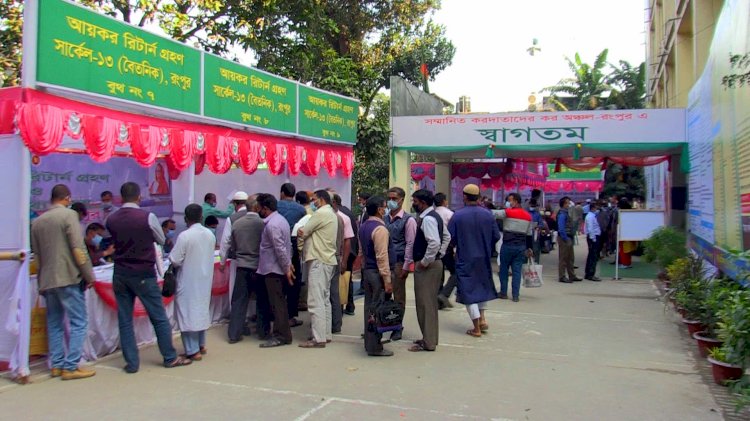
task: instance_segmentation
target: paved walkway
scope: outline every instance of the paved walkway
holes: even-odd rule
[[[208,356],[187,368],[163,369],[155,346],[141,350],[141,371],[134,375],[124,374],[119,353],[99,361],[95,378],[66,382],[40,375],[27,387],[0,382],[0,414],[7,419],[159,419],[349,419],[364,420],[403,419],[430,420],[455,418],[533,420],[720,420],[723,413],[703,372],[694,344],[671,311],[665,311],[652,282],[631,280],[563,284],[556,282],[556,251],[543,257],[546,284],[541,289],[522,291],[520,303],[497,299],[490,304],[488,314],[490,333],[478,340],[463,333],[471,324],[463,307],[440,312],[440,345],[435,353],[410,353],[406,348],[419,334],[411,293],[407,310],[405,339],[385,346],[397,354],[390,358],[367,358],[359,335],[362,331],[361,306],[354,317],[345,316],[344,330],[327,349],[304,350],[294,346],[259,350],[258,341],[252,338],[231,346],[225,341],[225,326],[213,328],[208,335]],[[294,329],[295,342],[307,335],[308,318],[304,313],[305,326]],[[585,246],[577,250],[579,263],[585,258]]]

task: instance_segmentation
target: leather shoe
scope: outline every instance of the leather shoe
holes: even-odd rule
[[[344,310],[343,313],[350,316],[354,316],[355,315],[355,311],[353,310]]]
[[[576,278],[572,278],[571,281],[574,282],[581,282],[582,280],[581,278],[575,277]]]
[[[290,343],[285,342],[277,338],[273,338],[264,343],[259,345],[260,348],[270,348],[277,347],[285,345],[289,345]]]
[[[60,368],[52,368],[50,373],[51,377],[60,377],[62,374],[62,369]]]
[[[402,330],[397,330],[399,331],[393,331],[390,336],[390,340],[393,341],[397,341],[402,339]]]
[[[593,277],[586,277],[585,279],[596,282],[600,282],[601,280],[601,279],[595,276],[591,276]]]
[[[236,339],[231,339],[231,337],[228,341],[229,344],[235,344],[243,340],[243,337],[240,337]]]
[[[439,308],[440,310],[445,309],[452,308],[453,306],[449,299],[440,293],[438,296]]]
[[[512,300],[514,302],[519,302],[519,297],[513,297]]]
[[[71,380],[87,378],[94,376],[97,373],[93,370],[79,368],[73,371],[69,370],[62,370],[61,376],[62,380]]]
[[[369,356],[382,357],[386,357],[393,356],[394,354],[394,352],[389,350],[383,350],[379,352],[368,353]]]
[[[507,294],[500,294],[499,293],[498,298],[503,299],[508,299],[508,298]]]
[[[565,277],[564,278],[560,278],[559,281],[559,282],[566,283],[570,283],[574,282],[569,279]]]

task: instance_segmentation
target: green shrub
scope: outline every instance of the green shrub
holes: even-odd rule
[[[671,226],[661,227],[654,231],[651,237],[643,242],[644,248],[644,260],[655,263],[663,270],[670,266],[676,260],[687,256],[688,252],[686,244],[687,240],[684,233]]]

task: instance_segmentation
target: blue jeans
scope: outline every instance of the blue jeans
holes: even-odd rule
[[[514,299],[519,297],[522,274],[522,266],[527,259],[525,254],[526,246],[510,246],[503,244],[500,251],[500,261],[499,276],[501,289],[500,296],[507,296],[508,288],[508,276],[509,268],[512,268],[512,295]]]
[[[161,291],[153,275],[148,277],[118,273],[116,268],[113,278],[113,287],[118,307],[118,320],[120,336],[120,345],[127,365],[126,370],[132,372],[139,370],[139,355],[133,327],[133,313],[135,297],[139,298],[147,312],[155,331],[160,352],[163,358],[165,366],[170,364],[177,358],[177,354],[172,344],[172,329],[162,301]]]
[[[205,329],[204,331],[190,332],[181,332],[181,336],[186,355],[189,356],[199,353],[201,347],[205,346]]]
[[[42,293],[46,300],[47,310],[47,327],[49,351],[49,357],[52,368],[58,368],[71,371],[77,370],[83,346],[88,330],[87,310],[84,295],[78,283],[70,286],[48,289]],[[65,330],[64,319],[67,315],[70,327],[67,356],[65,351],[64,336]]]

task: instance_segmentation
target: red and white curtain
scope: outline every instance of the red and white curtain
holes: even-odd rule
[[[206,165],[211,172],[222,175],[235,165],[248,174],[254,173],[262,162],[273,175],[281,174],[287,167],[292,175],[302,173],[309,176],[317,176],[322,165],[330,176],[350,177],[353,170],[353,151],[351,147],[327,144],[320,144],[291,138],[253,133],[216,126],[159,119],[136,114],[122,112],[75,101],[28,89],[9,88],[0,90],[0,134],[19,132],[26,146],[33,154],[42,156],[55,152],[76,152],[62,148],[64,136],[83,143],[77,151],[87,153],[95,162],[105,162],[115,155],[129,155],[145,168],[153,165],[157,157],[165,156],[171,178],[176,178],[195,161],[198,175]]]

